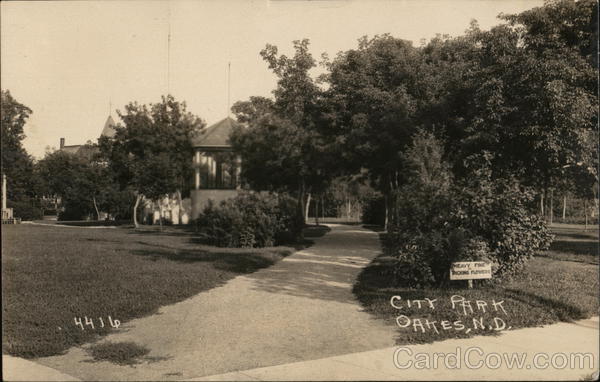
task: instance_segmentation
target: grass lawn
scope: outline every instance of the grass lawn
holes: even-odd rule
[[[385,237],[382,233],[384,253],[373,261],[360,275],[353,292],[368,312],[397,326],[398,330],[397,344],[424,343],[451,338],[462,338],[478,335],[497,334],[504,324],[504,330],[537,326],[555,322],[586,318],[599,313],[598,232],[574,228],[553,228],[556,237],[551,249],[532,259],[522,274],[510,281],[499,285],[477,286],[470,290],[460,286],[450,289],[428,289],[390,288],[392,275],[388,272],[393,259],[386,253]],[[472,312],[455,300],[454,308],[451,299],[452,295],[459,295],[471,302]],[[436,301],[432,310],[426,301],[421,302],[421,309],[414,301],[409,308],[406,300],[423,300],[427,298]],[[394,308],[389,301],[395,294],[402,297],[393,302],[402,309]],[[485,301],[487,305],[478,309],[476,300]],[[495,310],[491,303],[503,301]],[[443,328],[442,321],[446,321]],[[494,321],[497,316],[500,320]]]
[[[591,227],[587,232],[580,228],[583,226],[557,224],[552,227],[552,231],[555,235],[555,239],[549,250],[539,255],[558,260],[565,260],[590,264],[599,264],[598,244],[598,231],[597,227]]]
[[[238,275],[252,272],[271,265],[296,250],[290,247],[279,247],[260,249],[233,249],[209,247],[197,243],[192,233],[168,226],[164,232],[157,232],[154,227],[144,230],[121,228],[89,228],[23,225],[2,226],[2,307],[3,311],[2,346],[3,353],[30,358],[59,354],[74,345],[92,341],[114,329],[109,325],[108,316],[123,322],[154,313],[159,307],[181,301],[198,293],[215,287]],[[85,325],[85,317],[93,319],[95,328]],[[318,236],[320,229],[311,228],[308,236]],[[81,318],[85,331],[75,324],[75,318]],[[105,324],[100,328],[100,317]]]

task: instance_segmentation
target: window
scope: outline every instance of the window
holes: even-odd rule
[[[236,156],[230,152],[208,152],[206,153],[201,153],[199,171],[200,169],[200,189],[235,189],[237,185]]]

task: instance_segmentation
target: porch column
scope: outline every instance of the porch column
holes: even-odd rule
[[[210,178],[212,179],[211,184],[211,188],[215,188],[217,187],[216,180],[216,161],[211,155],[209,158],[209,164]]]
[[[241,189],[241,170],[242,160],[240,155],[239,154],[236,158],[236,166],[235,173],[236,189],[239,190]]]
[[[198,190],[200,189],[200,173],[201,159],[200,152],[196,150],[195,155],[195,160],[194,158],[195,166],[195,189]]]

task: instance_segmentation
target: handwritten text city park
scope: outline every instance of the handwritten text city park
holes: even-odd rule
[[[420,332],[433,331],[438,334],[442,331],[463,331],[468,334],[472,330],[491,330],[498,331],[511,329],[499,315],[506,316],[508,315],[503,305],[505,301],[500,301],[468,300],[464,297],[459,295],[452,295],[449,300],[452,310],[465,317],[463,320],[444,320],[438,321],[427,318],[412,318],[402,313],[396,317],[396,323],[401,328],[412,328],[414,332]],[[421,300],[403,300],[401,296],[393,295],[390,300],[390,304],[400,312],[405,308],[412,309],[435,310],[438,303],[438,299],[433,299],[425,298]],[[486,319],[482,316],[474,317],[468,317],[477,314],[487,314],[495,314],[491,319]]]

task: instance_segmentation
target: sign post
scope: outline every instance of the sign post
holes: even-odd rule
[[[473,279],[491,279],[492,275],[491,264],[483,261],[477,262],[452,262],[450,270],[450,280],[468,280],[468,286],[470,290],[473,286]]]

